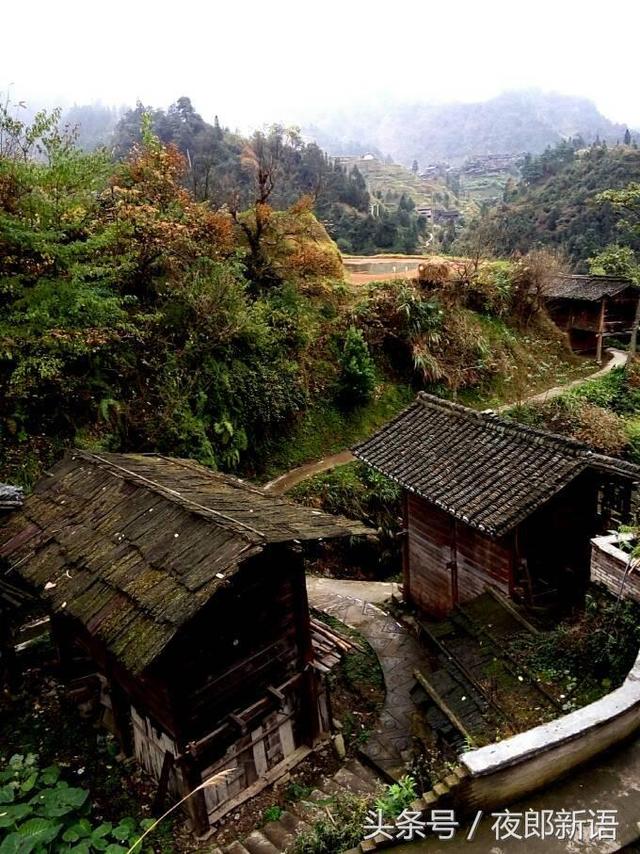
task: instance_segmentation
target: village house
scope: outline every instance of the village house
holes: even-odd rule
[[[372,437],[354,448],[355,456],[402,486],[405,530],[403,585],[405,599],[438,618],[491,587],[523,602],[570,601],[582,595],[590,578],[590,539],[632,519],[635,489],[640,480],[640,467],[596,453],[582,443],[505,420],[490,412],[479,412],[423,393],[413,403]]]
[[[1,577],[38,593],[49,605],[52,634],[65,678],[77,693],[95,697],[104,722],[118,736],[123,753],[134,756],[159,781],[160,793],[185,794],[222,769],[234,769],[225,779],[196,793],[188,802],[193,828],[201,833],[261,780],[272,780],[303,758],[331,725],[323,665],[315,665],[301,543],[366,533],[363,525],[294,504],[229,476],[213,472],[191,461],[160,456],[104,454],[72,451],[44,477],[0,530]]]
[[[444,224],[451,223],[456,224],[461,215],[460,211],[456,209],[450,209],[436,208],[433,212],[433,220],[435,224]]]
[[[633,325],[638,297],[638,291],[628,279],[610,276],[592,275],[557,275],[545,287],[543,296],[549,314],[556,324],[568,333],[572,350],[582,353],[595,353],[597,361],[601,362],[605,338],[612,337],[628,338]]]

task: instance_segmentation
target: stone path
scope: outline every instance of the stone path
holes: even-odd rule
[[[345,464],[352,462],[355,458],[349,450],[345,450],[336,454],[297,467],[281,475],[265,485],[264,489],[275,494],[284,494],[301,482],[312,476]],[[615,368],[625,366],[628,356],[626,352],[611,348],[605,351],[613,356],[605,366],[589,376],[572,381],[564,385],[554,387],[545,391],[526,398],[520,401],[520,405],[536,402],[544,402],[554,398],[571,389],[579,386],[588,380],[596,379],[607,374]],[[514,407],[519,402],[512,402],[493,409],[497,412],[502,412]]]
[[[413,670],[426,667],[425,655],[416,640],[395,620],[370,601],[340,592],[350,583],[309,577],[307,583],[309,602],[312,607],[337,619],[360,632],[364,636],[378,656],[385,680],[386,692],[385,702],[377,723],[376,729],[362,749],[363,755],[389,779],[399,779],[406,771],[405,763],[410,758],[411,738],[411,721],[416,709],[409,693],[415,682]],[[376,582],[361,583],[360,592],[370,599],[374,595],[379,602],[383,591]],[[331,581],[332,589],[328,589],[327,581]]]

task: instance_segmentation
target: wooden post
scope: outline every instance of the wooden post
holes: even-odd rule
[[[406,603],[411,604],[412,600],[411,593],[411,572],[409,548],[409,524],[408,495],[406,490],[403,490],[402,499],[403,538],[402,545],[402,563],[403,585],[403,598]]]
[[[458,558],[458,549],[457,545],[458,535],[458,526],[456,518],[452,516],[451,535],[451,559],[450,563],[451,579],[451,608],[454,608],[459,602],[458,571],[458,566],[457,562]]]
[[[598,364],[602,363],[603,340],[605,325],[605,307],[606,299],[604,296],[601,301],[601,305],[598,326],[596,352],[596,360]]]
[[[316,743],[320,734],[320,722],[318,700],[317,676],[313,667],[314,655],[311,633],[309,608],[302,555],[295,553],[288,549],[283,557],[290,575],[294,596],[294,612],[298,650],[298,666],[303,675],[300,688],[301,706],[301,728],[303,732],[303,739],[310,747]]]
[[[109,693],[111,701],[114,727],[116,736],[120,746],[121,752],[128,757],[132,756],[134,751],[132,733],[131,705],[126,694],[110,673],[108,677]]]
[[[191,755],[185,754],[180,761],[180,772],[178,776],[180,781],[181,793],[183,798],[195,791],[185,802],[193,832],[198,836],[202,836],[208,833],[210,826],[204,793],[202,790],[196,791],[203,781],[199,770]]]
[[[161,815],[164,811],[164,806],[168,790],[168,785],[171,772],[175,764],[175,756],[169,751],[165,751],[157,792],[152,803],[151,811],[152,815],[157,816]]]
[[[16,694],[19,685],[19,676],[12,626],[8,611],[9,610],[0,604],[0,689],[6,688],[10,695]]]

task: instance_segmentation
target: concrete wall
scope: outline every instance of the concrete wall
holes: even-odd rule
[[[504,805],[548,784],[603,751],[621,741],[640,728],[640,653],[623,685],[594,703],[540,726],[502,741],[462,754],[458,761],[470,774],[456,793],[456,801],[464,808],[490,808]]]

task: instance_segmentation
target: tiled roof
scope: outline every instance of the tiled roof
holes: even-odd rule
[[[0,510],[11,510],[20,506],[21,506],[23,499],[23,490],[19,487],[13,486],[0,483]]]
[[[296,505],[228,476],[216,473],[190,461],[156,456],[101,454],[73,451],[48,474],[0,530],[0,559],[48,600],[54,611],[62,611],[76,618],[134,673],[141,672],[162,652],[180,628],[198,612],[246,559],[260,552],[268,543],[330,538],[367,532],[361,524]]]
[[[584,444],[547,432],[533,429],[498,417],[490,412],[480,412],[422,393],[409,407],[372,437],[353,448],[355,456],[392,479],[408,490],[417,494],[464,522],[495,537],[507,533],[587,468],[600,469],[640,481],[640,468],[625,462],[597,454]]]
[[[599,275],[558,275],[548,283],[544,290],[544,296],[548,299],[563,299],[594,302],[601,300],[605,296],[615,296],[633,286],[630,280],[618,277]]]

